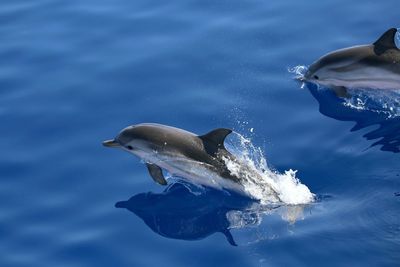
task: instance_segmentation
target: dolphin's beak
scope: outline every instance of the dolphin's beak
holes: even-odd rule
[[[113,140],[109,140],[103,141],[103,145],[107,147],[120,147],[120,144],[119,143],[114,140],[116,139],[111,139]]]
[[[314,78],[315,73],[320,69],[320,65],[319,61],[315,61],[317,62],[312,63],[308,68],[305,74],[304,75],[304,80],[308,81],[312,80],[316,80]]]
[[[307,81],[311,79],[312,75],[312,72],[309,70],[311,69],[307,70],[307,71],[304,75],[302,79],[303,81]]]
[[[310,75],[308,71],[307,71],[301,79],[303,81],[305,81],[309,79],[310,77]]]

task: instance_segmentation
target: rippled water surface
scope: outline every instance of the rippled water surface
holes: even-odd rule
[[[399,93],[359,93],[351,99],[338,99],[332,92],[296,82],[288,69],[301,65],[308,65],[321,55],[338,48],[374,42],[386,29],[399,26],[398,1],[264,1],[111,1],[3,0],[0,4],[0,127],[2,139],[0,146],[0,266],[358,266],[398,266],[400,261],[400,158]],[[306,205],[283,205],[265,206],[245,198],[186,184],[176,184],[165,188],[153,183],[141,161],[126,153],[101,147],[101,141],[114,137],[125,126],[141,122],[155,122],[170,125],[201,134],[219,127],[229,127],[250,139],[254,146],[261,148],[270,168],[281,173],[291,169],[297,170],[296,177],[316,195],[316,202]]]

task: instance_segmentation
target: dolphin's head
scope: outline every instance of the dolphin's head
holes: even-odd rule
[[[337,77],[337,68],[346,64],[347,60],[342,57],[337,57],[337,53],[331,53],[322,57],[310,65],[304,77],[306,81],[324,85],[329,85],[326,83],[336,77]]]
[[[320,80],[320,77],[325,77],[327,75],[324,75],[322,76],[321,73],[325,74],[324,66],[321,65],[324,65],[320,63],[320,60],[316,60],[312,65],[310,65],[307,71],[304,76],[304,80],[311,82],[316,82]]]
[[[359,46],[339,50],[326,54],[310,65],[307,72],[304,76],[304,80],[310,82],[328,86],[333,85],[339,85],[340,81],[355,78],[355,77],[351,75],[357,75],[356,71],[359,67],[357,64],[362,60],[371,57],[373,51],[371,47],[367,45],[363,46]]]
[[[143,153],[155,151],[160,141],[157,136],[156,126],[144,124],[139,124],[130,126],[124,129],[113,139],[104,141],[103,145],[107,147],[113,147],[120,148],[127,151],[137,155]]]

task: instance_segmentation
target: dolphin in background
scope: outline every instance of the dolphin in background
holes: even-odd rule
[[[400,51],[395,42],[397,28],[391,28],[384,33],[379,39],[372,44],[356,46],[342,49],[326,54],[312,64],[304,76],[303,80],[331,88],[339,97],[349,97],[348,89],[356,88],[359,89],[400,89]]]

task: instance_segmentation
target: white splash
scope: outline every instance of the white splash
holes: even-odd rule
[[[301,82],[301,89],[304,89],[306,85],[305,82],[305,75],[308,69],[309,68],[303,65],[300,65],[290,68],[287,69],[289,73],[291,73],[295,75],[293,78]]]
[[[388,119],[398,117],[400,116],[400,90],[382,90],[360,89],[350,89],[349,92],[351,93],[352,97],[344,101],[343,105],[350,108],[362,111],[363,110],[371,111],[377,113],[385,114]]]
[[[291,73],[295,74],[294,78],[299,80],[303,80],[304,78],[304,76],[308,69],[306,66],[302,65],[300,65],[290,68],[288,68],[288,72]]]
[[[227,158],[223,158],[230,172],[236,176],[241,178],[245,192],[256,199],[260,200],[262,204],[281,203],[294,205],[310,203],[314,201],[314,195],[310,191],[296,176],[296,171],[289,170],[282,174],[269,168],[261,149],[254,146],[250,140],[235,132],[233,138],[229,138],[229,142],[227,143],[227,147],[238,159],[234,161]]]

